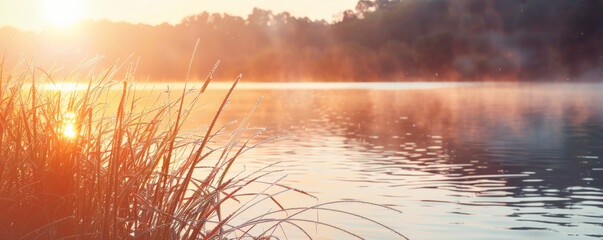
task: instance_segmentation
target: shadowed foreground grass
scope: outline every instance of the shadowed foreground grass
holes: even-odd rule
[[[273,182],[264,182],[262,178],[271,173],[268,168],[248,173],[243,172],[227,174],[232,165],[241,154],[257,146],[250,141],[262,131],[249,128],[245,118],[234,130],[231,123],[224,126],[217,126],[217,122],[241,76],[237,78],[217,109],[209,110],[215,114],[197,133],[182,133],[183,122],[194,112],[197,102],[210,82],[215,66],[200,89],[183,89],[176,98],[161,101],[138,95],[133,89],[133,66],[127,68],[125,81],[114,81],[115,75],[124,67],[116,64],[105,70],[95,72],[96,59],[77,67],[65,80],[79,81],[84,88],[77,91],[55,91],[41,88],[46,85],[56,86],[53,73],[31,67],[34,63],[21,65],[21,70],[6,71],[3,65],[0,71],[0,239],[281,239],[289,232],[296,232],[308,238],[312,236],[301,226],[308,223],[334,229],[355,238],[361,237],[341,227],[299,216],[309,211],[334,211],[382,226],[402,238],[401,234],[371,219],[329,207],[344,202],[326,203],[304,208],[285,208],[277,199],[280,193],[291,191],[307,198],[308,193]],[[269,202],[275,209],[241,221],[236,219],[260,202]],[[243,191],[252,183],[279,190],[272,193],[261,191],[251,193]],[[219,136],[227,136],[221,145],[213,146]],[[107,99],[114,99],[114,106],[109,105]]]

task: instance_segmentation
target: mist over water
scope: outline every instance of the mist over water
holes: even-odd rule
[[[248,120],[249,128],[264,127],[265,131],[253,140],[252,144],[275,137],[288,136],[264,144],[242,155],[233,166],[232,174],[247,173],[276,164],[263,171],[275,171],[266,182],[275,181],[310,193],[319,199],[295,193],[277,195],[276,199],[287,207],[312,205],[329,201],[356,200],[382,204],[400,210],[402,214],[374,206],[343,204],[339,208],[382,222],[412,239],[498,239],[542,237],[548,239],[601,239],[603,230],[603,134],[603,84],[593,83],[430,83],[320,83],[306,84],[284,83],[243,83],[236,89],[217,126],[244,119],[259,99],[264,98]],[[211,120],[229,85],[218,83],[212,85],[201,97],[199,106],[182,128],[183,136],[190,137]],[[396,235],[381,227],[333,212],[312,212],[308,218],[337,224],[371,239],[397,239]],[[167,101],[165,88],[169,85],[171,99],[180,96],[183,84],[154,83],[133,85],[139,95],[164,95],[157,101]],[[306,228],[321,239],[346,239],[350,236],[311,225]],[[274,205],[255,208],[247,214],[253,217],[275,209]],[[305,239],[304,235],[289,235],[289,239]],[[190,83],[188,87],[198,89],[202,84]],[[80,89],[75,85],[64,85],[70,89]],[[223,139],[218,137],[215,143],[218,147]],[[256,131],[250,128],[248,135]]]
[[[279,161],[275,168],[288,175],[283,182],[316,195],[322,202],[334,200],[364,200],[387,205],[402,210],[402,214],[372,208],[354,207],[348,210],[385,222],[413,239],[497,239],[543,237],[548,239],[587,238],[602,238],[603,220],[600,213],[603,202],[603,107],[602,84],[476,84],[469,86],[443,86],[424,89],[282,89],[238,89],[223,121],[242,118],[261,95],[266,98],[251,118],[251,125],[266,127],[263,138],[292,134],[296,136],[262,145],[246,154],[239,163],[249,169],[256,169]],[[394,235],[379,227],[370,227],[327,213],[320,213],[321,219],[333,218],[376,239],[393,239]],[[209,91],[208,100],[216,102],[223,90]],[[331,232],[319,230],[318,236],[328,237]],[[284,201],[300,202],[298,195]]]
[[[294,14],[254,8],[248,16],[205,12],[201,9],[177,23],[150,24],[104,20],[86,20],[70,1],[54,1],[43,9],[54,23],[34,32],[0,25],[0,46],[5,51],[0,61],[1,147],[8,164],[0,163],[0,191],[6,192],[5,207],[0,207],[0,236],[91,236],[140,236],[154,238],[193,236],[218,237],[270,236],[282,239],[349,239],[357,235],[370,239],[435,239],[603,239],[603,13],[603,1],[531,0],[356,0],[356,7],[337,14],[332,21],[311,19]],[[150,8],[132,9],[131,14],[147,15]],[[40,2],[23,4],[34,10]],[[277,221],[265,231],[261,225]],[[0,16],[0,22],[12,16]]]

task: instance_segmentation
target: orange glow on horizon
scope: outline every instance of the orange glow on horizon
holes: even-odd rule
[[[56,83],[52,83],[42,84],[42,89],[57,91],[73,91],[82,90],[86,89],[86,85],[79,84],[74,82],[58,82]]]

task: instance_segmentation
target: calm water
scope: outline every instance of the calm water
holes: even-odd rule
[[[287,175],[281,182],[314,194],[319,200],[295,193],[279,195],[277,199],[286,207],[341,200],[362,200],[391,206],[403,212],[399,213],[376,207],[356,204],[342,204],[339,208],[373,218],[388,225],[412,239],[596,239],[603,238],[603,84],[511,84],[391,83],[387,84],[248,84],[237,89],[221,123],[243,118],[261,96],[265,97],[250,119],[251,126],[267,128],[256,141],[278,136],[295,135],[259,146],[239,159],[237,171],[250,171],[276,162],[271,170],[283,170],[272,175],[273,180]],[[313,217],[352,230],[369,239],[398,239],[395,234],[364,221],[330,212],[320,212]],[[212,113],[225,92],[224,85],[217,84],[201,101],[208,103],[200,108]],[[323,227],[311,226],[310,232],[320,239],[350,239]],[[191,128],[207,123],[212,114],[205,114],[192,119],[186,127]]]
[[[283,182],[317,195],[321,202],[352,199],[381,203],[402,210],[402,214],[366,206],[351,205],[348,209],[388,224],[412,239],[498,239],[542,237],[548,239],[597,239],[603,237],[603,84],[506,84],[424,85],[420,84],[345,85],[302,88],[282,86],[269,89],[265,86],[238,89],[225,119],[240,119],[261,95],[265,98],[252,117],[251,124],[268,128],[262,136],[270,137],[292,134],[296,136],[265,144],[246,155],[239,163],[251,168],[280,161],[274,168],[284,170],[281,175],[288,174]],[[370,239],[397,239],[395,235],[377,227],[344,217],[333,216],[335,222],[360,232]],[[339,237],[318,229],[318,235],[325,239]],[[330,219],[330,213],[319,213],[320,219]],[[222,94],[225,90],[213,90],[209,94]],[[313,199],[299,197],[315,204]]]

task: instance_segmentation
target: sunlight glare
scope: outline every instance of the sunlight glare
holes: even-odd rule
[[[77,133],[75,129],[75,114],[71,112],[69,112],[64,115],[63,123],[63,127],[62,132],[64,136],[70,139],[72,139],[76,137]]]
[[[86,89],[86,86],[81,84],[69,82],[58,82],[56,83],[52,83],[42,84],[42,88],[44,89],[56,91],[74,91]]]
[[[69,26],[77,22],[82,16],[83,5],[81,0],[44,0],[43,9],[45,18],[47,22],[55,26],[64,27]]]

